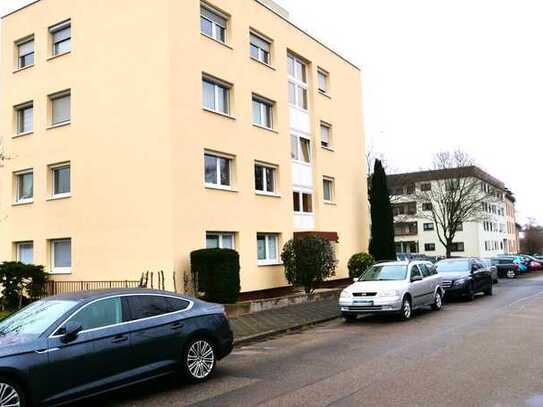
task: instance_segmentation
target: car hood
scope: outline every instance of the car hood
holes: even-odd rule
[[[440,273],[440,277],[441,276],[443,280],[456,280],[462,278],[466,278],[471,277],[471,273],[467,272],[449,272],[447,273]]]
[[[357,282],[347,287],[346,290],[349,292],[379,292],[383,290],[398,289],[404,287],[406,283],[404,279],[399,281],[369,281]]]
[[[32,335],[16,335],[8,334],[0,337],[0,358],[34,351],[40,349],[40,343],[45,341],[38,339]]]

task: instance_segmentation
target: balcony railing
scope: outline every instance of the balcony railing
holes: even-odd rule
[[[135,281],[126,280],[122,281],[47,281],[45,287],[45,296],[71,293],[81,291],[107,289],[130,288],[138,288],[140,285],[140,281]]]

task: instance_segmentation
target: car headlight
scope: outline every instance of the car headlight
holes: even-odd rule
[[[384,290],[380,292],[380,296],[385,297],[395,297],[399,296],[399,290],[393,289],[389,289],[391,290]]]
[[[340,298],[351,298],[352,296],[351,292],[347,291],[348,290],[343,290],[340,295]]]
[[[462,278],[460,279],[459,279],[454,282],[454,286],[461,286],[465,284],[466,284],[467,280],[468,279]]]

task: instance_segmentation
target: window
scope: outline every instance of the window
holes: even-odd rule
[[[21,172],[15,173],[16,181],[16,203],[28,203],[33,201],[33,170],[27,170]]]
[[[62,197],[69,196],[71,192],[71,185],[70,164],[62,164],[51,167],[52,185],[52,197]]]
[[[304,213],[308,214],[312,213],[312,194],[295,191],[293,193],[293,208],[295,213]]]
[[[65,123],[70,122],[71,118],[71,95],[69,90],[64,92],[58,93],[50,96],[51,106],[51,123],[53,126]]]
[[[328,89],[328,73],[325,71],[319,68],[318,73],[318,79],[319,91],[323,93],[327,93]]]
[[[432,184],[430,183],[422,183],[420,186],[420,190],[424,192],[431,191],[432,189]]]
[[[411,280],[414,277],[418,276],[422,277],[420,270],[417,265],[413,265],[411,269]]]
[[[324,201],[329,202],[333,202],[335,197],[334,196],[334,178],[324,177],[323,180],[323,197]]]
[[[210,249],[213,248],[230,249],[234,249],[234,233],[210,232],[206,232],[206,248]]]
[[[18,242],[20,243],[16,243],[16,257],[17,261],[22,263],[25,264],[33,264],[33,242]]]
[[[276,264],[278,263],[278,234],[257,234],[257,259],[259,265]]]
[[[250,32],[250,53],[251,57],[265,64],[270,64],[270,55],[271,43],[260,36]]]
[[[292,105],[307,111],[308,106],[307,89],[307,68],[305,63],[298,58],[292,55],[288,55],[289,90],[289,103]]]
[[[255,164],[255,190],[258,192],[262,192],[272,194],[276,193],[276,168],[267,165],[259,164]]]
[[[423,230],[426,231],[433,231],[434,229],[434,224],[432,223],[424,223],[423,226]]]
[[[321,146],[326,148],[330,148],[331,146],[331,127],[328,123],[321,122],[320,126],[321,136]]]
[[[423,203],[422,206],[422,210],[425,211],[432,211],[433,208],[432,203]]]
[[[102,328],[122,323],[123,321],[123,312],[122,301],[120,297],[115,297],[97,301],[83,308],[73,316],[70,320],[81,324],[83,330],[88,330]]]
[[[64,22],[49,28],[52,40],[52,56],[60,55],[71,51],[71,24],[70,20]]]
[[[454,252],[464,252],[464,243],[462,242],[454,242],[456,243],[452,243],[452,246],[451,251]]]
[[[71,255],[71,239],[59,239],[57,240],[51,240],[50,246],[51,254],[51,273],[71,273],[71,266],[72,262]]]
[[[257,96],[253,95],[252,101],[253,111],[253,123],[259,126],[265,127],[270,129],[273,127],[272,123],[273,109],[273,102],[267,100]]]
[[[406,194],[411,195],[409,194],[414,194],[415,192],[415,185],[413,184],[406,186]]]
[[[418,226],[417,222],[398,222],[394,224],[394,232],[395,236],[410,236],[417,235],[418,233]]]
[[[227,114],[230,112],[229,101],[230,86],[204,77],[203,82],[203,106],[207,109],[216,112]]]
[[[129,305],[131,320],[135,320],[158,316],[171,312],[171,309],[166,297],[161,296],[143,295],[139,295],[137,296],[131,296],[127,297],[128,306]]]
[[[190,306],[190,301],[179,298],[170,297],[166,297],[171,312],[175,312],[182,311],[186,309]]]
[[[16,44],[17,48],[17,66],[19,69],[34,65],[34,39],[33,37],[30,39],[24,40]]]
[[[428,243],[424,245],[424,247],[425,251],[435,251],[436,248],[435,243]]]
[[[418,266],[422,274],[423,278],[429,277],[434,274],[432,272],[432,271],[430,267],[424,264],[419,264]]]
[[[204,154],[205,168],[205,182],[207,185],[223,187],[231,187],[231,159],[224,157],[214,155],[210,154]]]
[[[226,38],[227,18],[219,12],[207,7],[201,5],[201,15],[200,19],[201,27],[201,33],[218,41],[224,43],[226,42]]]
[[[27,134],[33,131],[33,102],[29,102],[15,107],[16,117],[16,122],[17,128],[16,133],[19,135]]]
[[[298,135],[291,135],[291,158],[296,161],[299,161],[307,163],[311,163],[311,151],[310,140],[304,136]]]

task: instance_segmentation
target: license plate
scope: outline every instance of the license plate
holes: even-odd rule
[[[354,303],[356,305],[371,306],[373,305],[373,301],[359,300],[354,300],[353,304]]]

